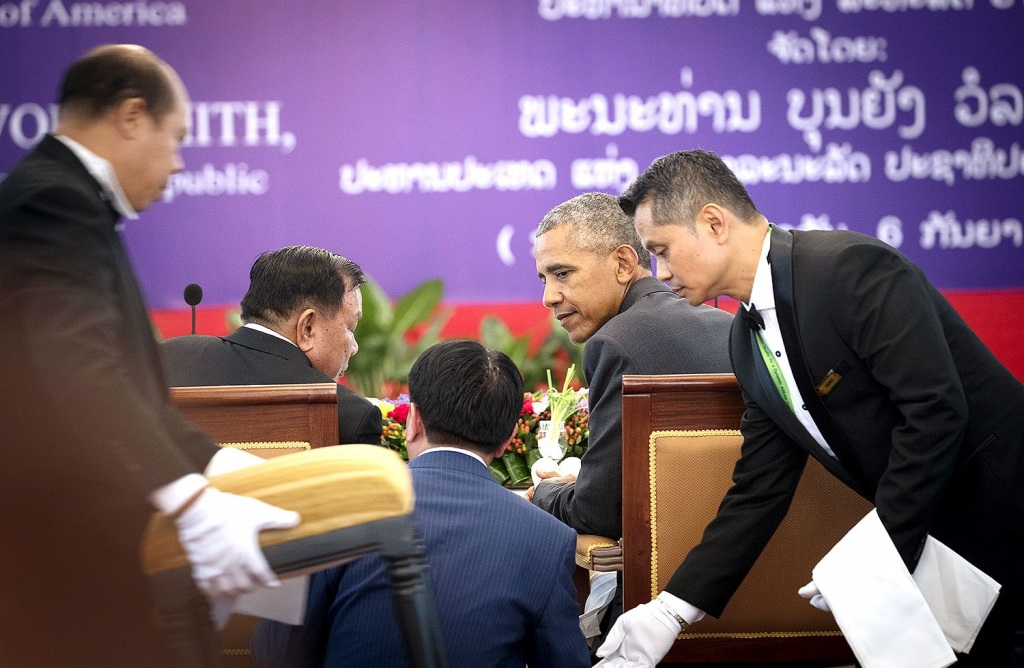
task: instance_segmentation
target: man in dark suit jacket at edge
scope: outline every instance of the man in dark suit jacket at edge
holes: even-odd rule
[[[692,304],[724,293],[744,302],[730,336],[731,359],[747,408],[741,423],[744,442],[731,487],[699,545],[692,550],[658,598],[622,615],[601,651],[612,665],[654,666],[671,647],[679,630],[708,614],[719,615],[786,513],[809,453],[876,507],[881,522],[908,569],[913,573],[928,533],[1002,584],[1002,590],[969,655],[959,655],[958,666],[1010,666],[1019,654],[1024,612],[1024,386],[1002,366],[916,266],[891,247],[871,237],[844,231],[788,231],[770,225],[728,167],[713,153],[689,150],[657,159],[620,200],[658,264],[658,275]],[[770,366],[783,378],[773,382]]]
[[[354,262],[325,250],[307,246],[295,246],[262,253],[251,266],[249,288],[241,303],[243,326],[227,337],[183,336],[167,340],[161,348],[171,386],[322,383],[335,381],[347,369],[350,357],[359,350],[353,333],[362,315],[361,286],[366,280],[361,268]],[[382,421],[379,409],[347,387],[338,384],[339,443],[381,444]]]
[[[591,665],[579,623],[573,580],[575,532],[494,482],[487,465],[510,444],[522,406],[523,388],[520,372],[508,357],[472,341],[450,341],[431,346],[413,365],[409,378],[410,405],[406,435],[416,501],[414,518],[425,545],[449,665],[455,668],[571,668]],[[293,626],[263,621],[253,638],[253,656],[259,668],[349,667],[386,668],[410,665],[398,628],[383,559],[373,556],[313,575],[304,626]]]
[[[161,197],[169,175],[183,168],[178,148],[186,133],[187,94],[180,79],[166,63],[141,46],[120,45],[95,48],[69,68],[61,85],[58,126],[0,184],[0,363],[6,388],[0,402],[0,665],[14,667],[59,666],[126,667],[170,665],[174,658],[163,637],[139,558],[140,540],[149,517],[157,508],[174,518],[197,586],[212,597],[229,597],[276,580],[255,542],[261,528],[295,526],[299,516],[254,500],[209,489],[203,470],[214,459],[232,459],[238,453],[220,450],[170,405],[147,312],[120,236],[122,216],[131,219]],[[205,600],[196,594],[191,640],[177,636],[178,660],[193,666],[219,665],[218,645]]]

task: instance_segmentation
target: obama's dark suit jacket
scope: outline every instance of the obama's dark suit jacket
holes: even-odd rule
[[[532,502],[580,532],[619,538],[622,534],[621,520],[622,448],[622,376],[626,374],[728,373],[728,331],[733,315],[708,306],[693,307],[654,277],[645,277],[634,283],[624,297],[618,313],[601,327],[586,343],[584,351],[584,373],[589,386],[589,447],[582,460],[582,466],[575,483],[564,484],[542,483],[537,488]]]

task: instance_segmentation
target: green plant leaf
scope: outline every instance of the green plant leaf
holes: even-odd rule
[[[370,335],[382,332],[388,332],[391,328],[394,318],[394,312],[388,297],[374,280],[368,277],[367,281],[361,288],[363,300],[363,316],[356,330],[357,342],[360,338],[360,334]]]
[[[480,336],[481,344],[488,348],[505,352],[510,346],[513,340],[513,336],[503,321],[495,316],[487,316],[482,319],[480,326]]]
[[[415,326],[424,322],[433,314],[440,302],[443,292],[443,282],[437,279],[431,279],[418,286],[412,291],[400,298],[394,312],[394,318],[392,330],[395,334],[403,336]]]

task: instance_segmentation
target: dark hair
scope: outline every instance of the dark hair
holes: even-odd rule
[[[439,343],[426,350],[415,362],[409,374],[409,400],[416,405],[423,420],[427,438],[432,444],[462,447],[488,454],[510,438],[523,406],[523,381],[519,370],[509,357],[500,352],[487,349],[476,341],[460,340]]]
[[[564,225],[572,225],[572,241],[578,248],[601,254],[607,254],[624,245],[632,247],[637,254],[639,266],[649,270],[652,266],[650,253],[644,248],[631,217],[624,215],[614,196],[601,192],[592,192],[579,195],[555,207],[544,216],[536,232],[537,237]]]
[[[140,46],[130,45],[104,45],[93,49],[69,67],[65,74],[59,93],[59,103],[61,111],[93,120],[130,98],[143,98],[150,115],[158,121],[175,106],[175,93],[171,77],[172,69],[151,51]]]
[[[693,150],[674,153],[658,158],[645,170],[619,199],[619,205],[627,215],[633,216],[637,207],[649,200],[652,206],[652,219],[655,225],[678,224],[693,230],[698,213],[707,203],[715,203],[729,210],[744,222],[752,222],[759,213],[753,203],[746,189],[724,162],[713,151]]]
[[[241,303],[241,319],[246,322],[255,321],[268,324],[280,319],[286,319],[302,308],[314,307],[329,318],[334,317],[341,306],[346,292],[365,283],[366,277],[357,264],[341,256],[323,249],[307,246],[290,246],[279,250],[264,252],[256,258],[250,271],[250,286]]]

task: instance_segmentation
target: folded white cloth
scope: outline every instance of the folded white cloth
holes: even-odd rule
[[[991,611],[999,595],[1000,584],[941,542],[929,536],[913,576],[915,581],[953,650],[960,653],[969,652],[984,622]]]
[[[912,578],[877,515],[873,509],[813,569],[813,579],[859,661],[866,668],[944,668],[957,661],[952,650],[966,651],[972,643],[998,595],[998,584],[940,542],[929,537],[921,560]]]
[[[614,597],[617,586],[616,572],[594,572],[590,579],[590,592],[584,606],[584,610],[580,618],[580,626],[585,638],[591,643],[593,639],[600,635],[599,625],[611,603]]]

